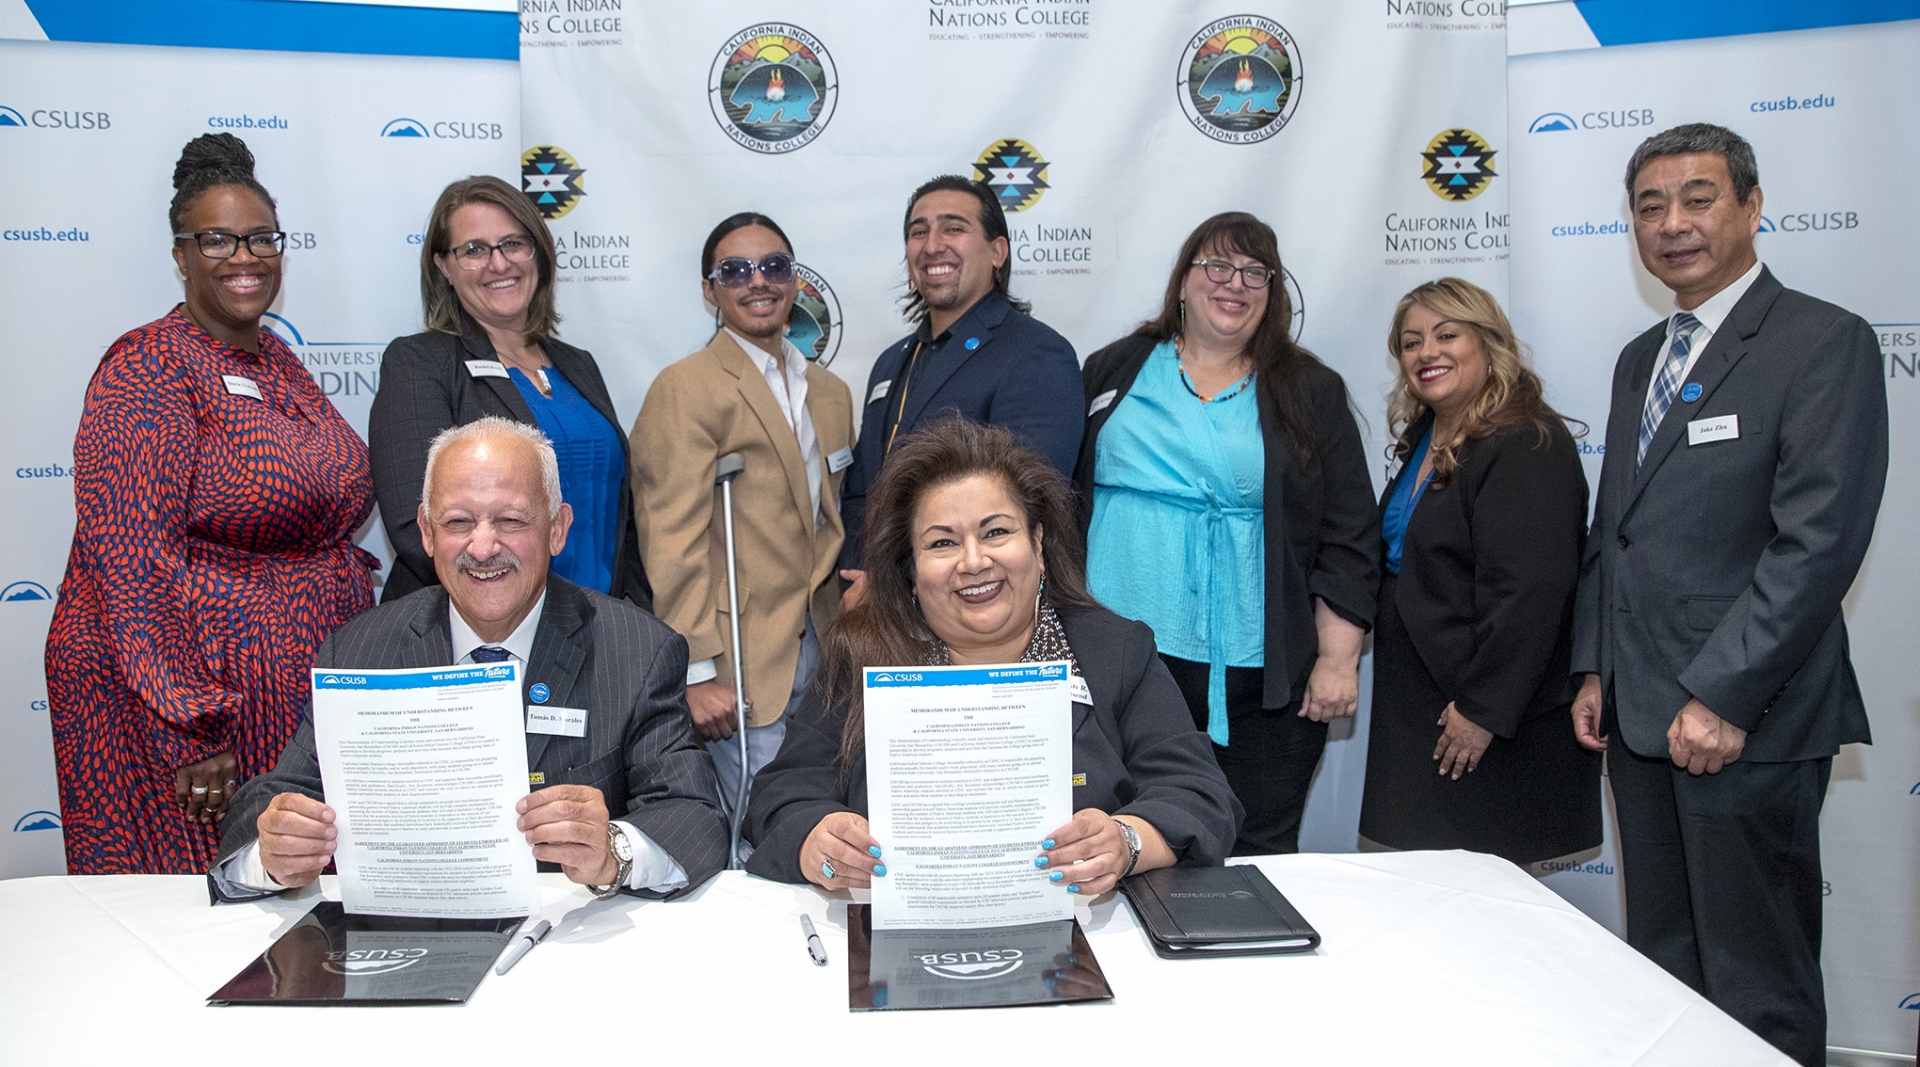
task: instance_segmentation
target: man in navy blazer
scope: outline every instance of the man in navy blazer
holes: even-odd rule
[[[1818,823],[1834,755],[1842,744],[1870,741],[1865,708],[1850,660],[1842,606],[1872,537],[1888,464],[1888,410],[1876,337],[1860,316],[1780,285],[1753,250],[1762,204],[1752,148],[1725,128],[1696,123],[1656,135],[1639,146],[1626,171],[1636,242],[1644,266],[1674,292],[1677,312],[1627,345],[1616,364],[1604,462],[1577,602],[1572,667],[1583,683],[1572,714],[1580,742],[1598,750],[1617,732],[1607,763],[1618,812],[1629,943],[1802,1064],[1825,1064],[1826,1016],[1820,962],[1822,894]]]
[[[841,577],[849,583],[842,606],[850,609],[863,596],[864,499],[895,440],[938,418],[954,415],[1011,429],[1066,477],[1072,475],[1083,432],[1080,368],[1075,351],[1060,334],[1028,314],[1028,304],[1010,297],[1011,254],[1006,217],[991,187],[956,175],[944,175],[922,185],[911,197],[904,225],[909,283],[907,310],[919,328],[881,354],[870,374],[853,462],[842,485],[841,513],[846,532],[840,559]]]

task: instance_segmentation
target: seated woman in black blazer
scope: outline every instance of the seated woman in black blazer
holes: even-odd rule
[[[1220,864],[1234,841],[1242,812],[1143,624],[1119,618],[1088,596],[1070,541],[1074,538],[1070,487],[1039,453],[1018,444],[1010,431],[950,418],[901,439],[869,495],[867,517],[868,598],[826,630],[813,690],[791,717],[782,749],[757,776],[746,819],[747,835],[756,846],[747,870],[765,877],[835,889],[870,886],[872,875],[885,875],[884,846],[869,832],[862,693],[856,680],[865,666],[1069,660],[1091,694],[1091,704],[1074,702],[1073,751],[1075,816],[1052,834],[1046,865],[1067,893],[1102,894],[1128,873],[1167,866]]]
[[[1378,600],[1370,736],[1360,833],[1374,842],[1401,849],[1471,849],[1528,864],[1600,845],[1599,754],[1580,748],[1566,722],[1574,690],[1569,675],[1572,612],[1584,537],[1588,488],[1566,419],[1545,404],[1541,379],[1527,364],[1507,318],[1492,294],[1458,278],[1444,278],[1415,288],[1398,303],[1388,341],[1399,373],[1388,409],[1400,468],[1382,503],[1386,567]]]
[[[370,410],[368,439],[375,495],[396,558],[381,597],[384,603],[439,581],[421,540],[417,517],[429,443],[440,431],[492,415],[539,427],[552,442],[559,458],[562,495],[575,514],[566,549],[551,562],[554,572],[580,585],[651,608],[651,596],[639,557],[629,471],[628,444],[599,369],[590,353],[558,341],[554,289],[555,247],[548,228],[525,194],[495,176],[475,176],[447,185],[434,205],[423,241],[420,284],[427,331],[394,340],[383,355],[380,384]]]

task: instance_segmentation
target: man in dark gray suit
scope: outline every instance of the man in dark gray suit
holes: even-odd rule
[[[1581,743],[1600,750],[1614,731],[1625,741],[1607,760],[1618,812],[1629,943],[1803,1064],[1825,1064],[1826,1017],[1820,961],[1822,888],[1817,822],[1838,746],[1870,740],[1863,700],[1850,662],[1842,604],[1871,540],[1889,458],[1886,396],[1876,336],[1858,315],[1782,286],[1758,260],[1753,245],[1763,202],[1751,146],[1725,128],[1695,123],[1648,138],[1633,155],[1626,175],[1640,260],[1675,296],[1677,313],[1627,344],[1616,365],[1604,461],[1576,609],[1573,669],[1584,676],[1572,717]]]
[[[418,524],[441,583],[365,612],[331,635],[315,656],[318,668],[395,669],[519,659],[533,704],[586,710],[584,737],[529,732],[526,739],[533,790],[516,805],[535,858],[606,898],[624,890],[669,897],[703,882],[724,865],[728,838],[710,757],[692,739],[684,696],[687,642],[650,614],[549,574],[549,561],[564,546],[572,510],[561,502],[556,454],[538,429],[492,416],[442,432],[430,447]],[[217,893],[225,899],[242,899],[309,884],[332,859],[336,841],[333,811],[325,802],[310,718],[293,737],[273,771],[249,781],[233,799],[212,877]]]

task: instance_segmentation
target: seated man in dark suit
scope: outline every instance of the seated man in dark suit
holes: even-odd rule
[[[519,824],[544,869],[558,869],[604,898],[623,890],[668,897],[704,882],[724,865],[728,837],[711,759],[692,737],[684,696],[687,642],[648,613],[550,574],[549,561],[564,545],[572,511],[560,501],[556,454],[538,429],[491,416],[442,432],[430,447],[418,524],[441,583],[365,612],[331,635],[315,656],[320,668],[400,669],[516,659],[524,663],[523,681],[535,703],[587,710],[586,736],[526,735],[531,784],[541,786],[518,802]],[[245,899],[310,884],[333,858],[337,833],[324,794],[310,717],[291,740],[273,771],[249,781],[233,799],[212,881],[223,899]]]

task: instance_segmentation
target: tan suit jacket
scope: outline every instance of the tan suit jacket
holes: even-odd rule
[[[844,471],[828,474],[828,457],[855,444],[849,388],[824,367],[807,366],[807,403],[821,455],[821,521],[817,526],[798,440],[758,365],[725,331],[719,331],[709,345],[664,369],[652,384],[630,435],[639,549],[654,590],[654,612],[688,641],[690,662],[714,658],[720,683],[733,687],[724,518],[721,493],[714,480],[717,458],[738,451],[746,466],[734,483],[733,495],[744,667],[751,726],[767,725],[781,717],[791,693],[806,614],[811,610],[816,632],[824,630],[838,612],[836,561],[844,536],[838,503]]]

